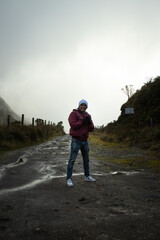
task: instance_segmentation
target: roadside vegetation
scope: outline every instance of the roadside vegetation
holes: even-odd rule
[[[154,151],[157,153],[160,153],[160,77],[150,80],[143,85],[141,89],[137,91],[129,97],[127,102],[121,106],[121,113],[117,120],[110,123],[106,126],[102,126],[95,129],[93,136],[98,136],[100,140],[104,142],[105,144],[122,143],[128,146],[135,146]],[[127,108],[134,108],[134,114],[126,114],[125,109]]]
[[[3,153],[7,151],[16,149],[33,145],[41,143],[51,139],[55,137],[60,136],[65,134],[63,127],[64,126],[58,124],[58,125],[49,125],[29,126],[9,126],[11,127],[4,126],[0,126],[0,153]]]

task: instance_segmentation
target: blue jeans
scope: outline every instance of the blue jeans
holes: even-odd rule
[[[87,141],[83,142],[85,141],[80,141],[73,138],[72,139],[71,146],[71,150],[70,157],[68,161],[67,170],[67,179],[71,178],[72,176],[73,167],[77,157],[79,150],[81,150],[81,152],[83,159],[83,163],[84,173],[87,178],[90,175],[89,170],[89,148],[88,143]]]

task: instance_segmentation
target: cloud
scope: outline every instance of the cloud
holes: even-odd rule
[[[121,89],[126,85],[132,84],[136,90],[141,87],[147,78],[154,77],[159,73],[160,49],[159,45],[160,41],[159,26],[160,19],[158,10],[160,5],[159,1],[108,1],[104,0],[72,1],[36,0],[32,1],[16,0],[15,1],[8,0],[0,2],[0,28],[1,32],[0,47],[1,54],[0,61],[0,94],[15,111],[20,114],[23,113],[29,118],[34,117],[40,117],[54,122],[63,121],[67,130],[69,126],[67,120],[71,110],[76,107],[80,99],[85,98],[89,101],[89,107],[88,111],[92,114],[96,125],[102,125],[114,120],[119,116],[121,105],[127,100]]]

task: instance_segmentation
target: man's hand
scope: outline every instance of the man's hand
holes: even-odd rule
[[[91,117],[90,116],[86,116],[85,118],[84,116],[83,123],[84,125],[88,125],[91,124]]]

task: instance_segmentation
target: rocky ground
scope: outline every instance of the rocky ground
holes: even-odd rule
[[[148,162],[151,157],[146,151],[135,148],[120,148],[117,146],[107,148],[90,141],[90,165],[92,176],[97,179],[95,183],[84,182],[82,161],[80,153],[74,168],[73,181],[74,187],[66,187],[66,165],[69,157],[70,141],[70,137],[66,135],[44,144],[26,149],[10,152],[0,156],[0,240],[48,240],[53,239],[72,240],[128,240],[132,239],[143,240],[160,240],[160,177],[159,170],[144,166],[143,165],[144,160]],[[157,156],[152,156],[152,162],[158,161]]]

